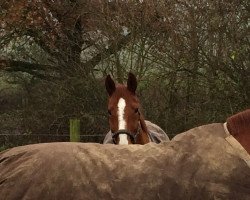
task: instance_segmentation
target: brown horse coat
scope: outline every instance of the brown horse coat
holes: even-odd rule
[[[167,134],[157,125],[149,121],[145,120],[145,123],[147,127],[148,131],[150,135],[150,142],[160,143],[160,142],[164,141],[168,141],[170,140]],[[105,144],[114,144],[112,138],[111,131],[109,131],[106,135],[103,142]]]
[[[66,200],[77,199],[91,200],[100,199],[136,199],[140,200],[157,199],[191,199],[204,200],[208,199],[245,200],[249,199],[250,189],[250,168],[234,146],[225,139],[227,136],[223,128],[223,124],[212,124],[192,129],[179,135],[169,142],[163,142],[159,144],[151,143],[144,145],[110,145],[75,143],[47,143],[17,147],[0,153],[0,199],[8,200],[33,199],[37,200],[50,199]]]

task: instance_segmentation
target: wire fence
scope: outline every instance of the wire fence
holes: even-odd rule
[[[9,148],[31,144],[41,143],[60,142],[69,142],[70,140],[70,135],[62,134],[13,134],[0,134],[0,151]],[[80,135],[80,142],[87,143],[102,143],[106,134],[94,134],[96,135],[90,134],[84,134]],[[176,135],[174,134],[168,134],[169,137],[172,138]]]

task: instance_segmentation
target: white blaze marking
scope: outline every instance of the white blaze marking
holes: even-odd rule
[[[124,99],[122,98],[120,98],[118,102],[118,130],[125,129],[126,129],[126,122],[124,118],[126,103]],[[125,134],[120,134],[119,137],[119,144],[128,144],[127,135]]]

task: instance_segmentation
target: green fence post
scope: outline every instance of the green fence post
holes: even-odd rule
[[[80,120],[78,119],[70,119],[70,142],[80,142]]]

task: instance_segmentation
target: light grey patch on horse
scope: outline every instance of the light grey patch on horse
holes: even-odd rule
[[[158,143],[162,142],[163,141],[170,141],[170,140],[168,136],[165,132],[164,130],[163,130],[157,125],[149,121],[145,120],[146,125],[148,129],[150,136],[150,138],[151,142]],[[103,144],[114,144],[112,138],[111,131],[109,131],[106,135],[104,139]]]
[[[109,131],[106,135],[104,139],[103,144],[114,144],[111,133],[111,131]]]
[[[159,143],[163,141],[170,141],[170,140],[168,136],[164,130],[163,130],[157,125],[149,121],[145,120],[146,125],[148,129],[149,133],[151,137],[151,142]]]

